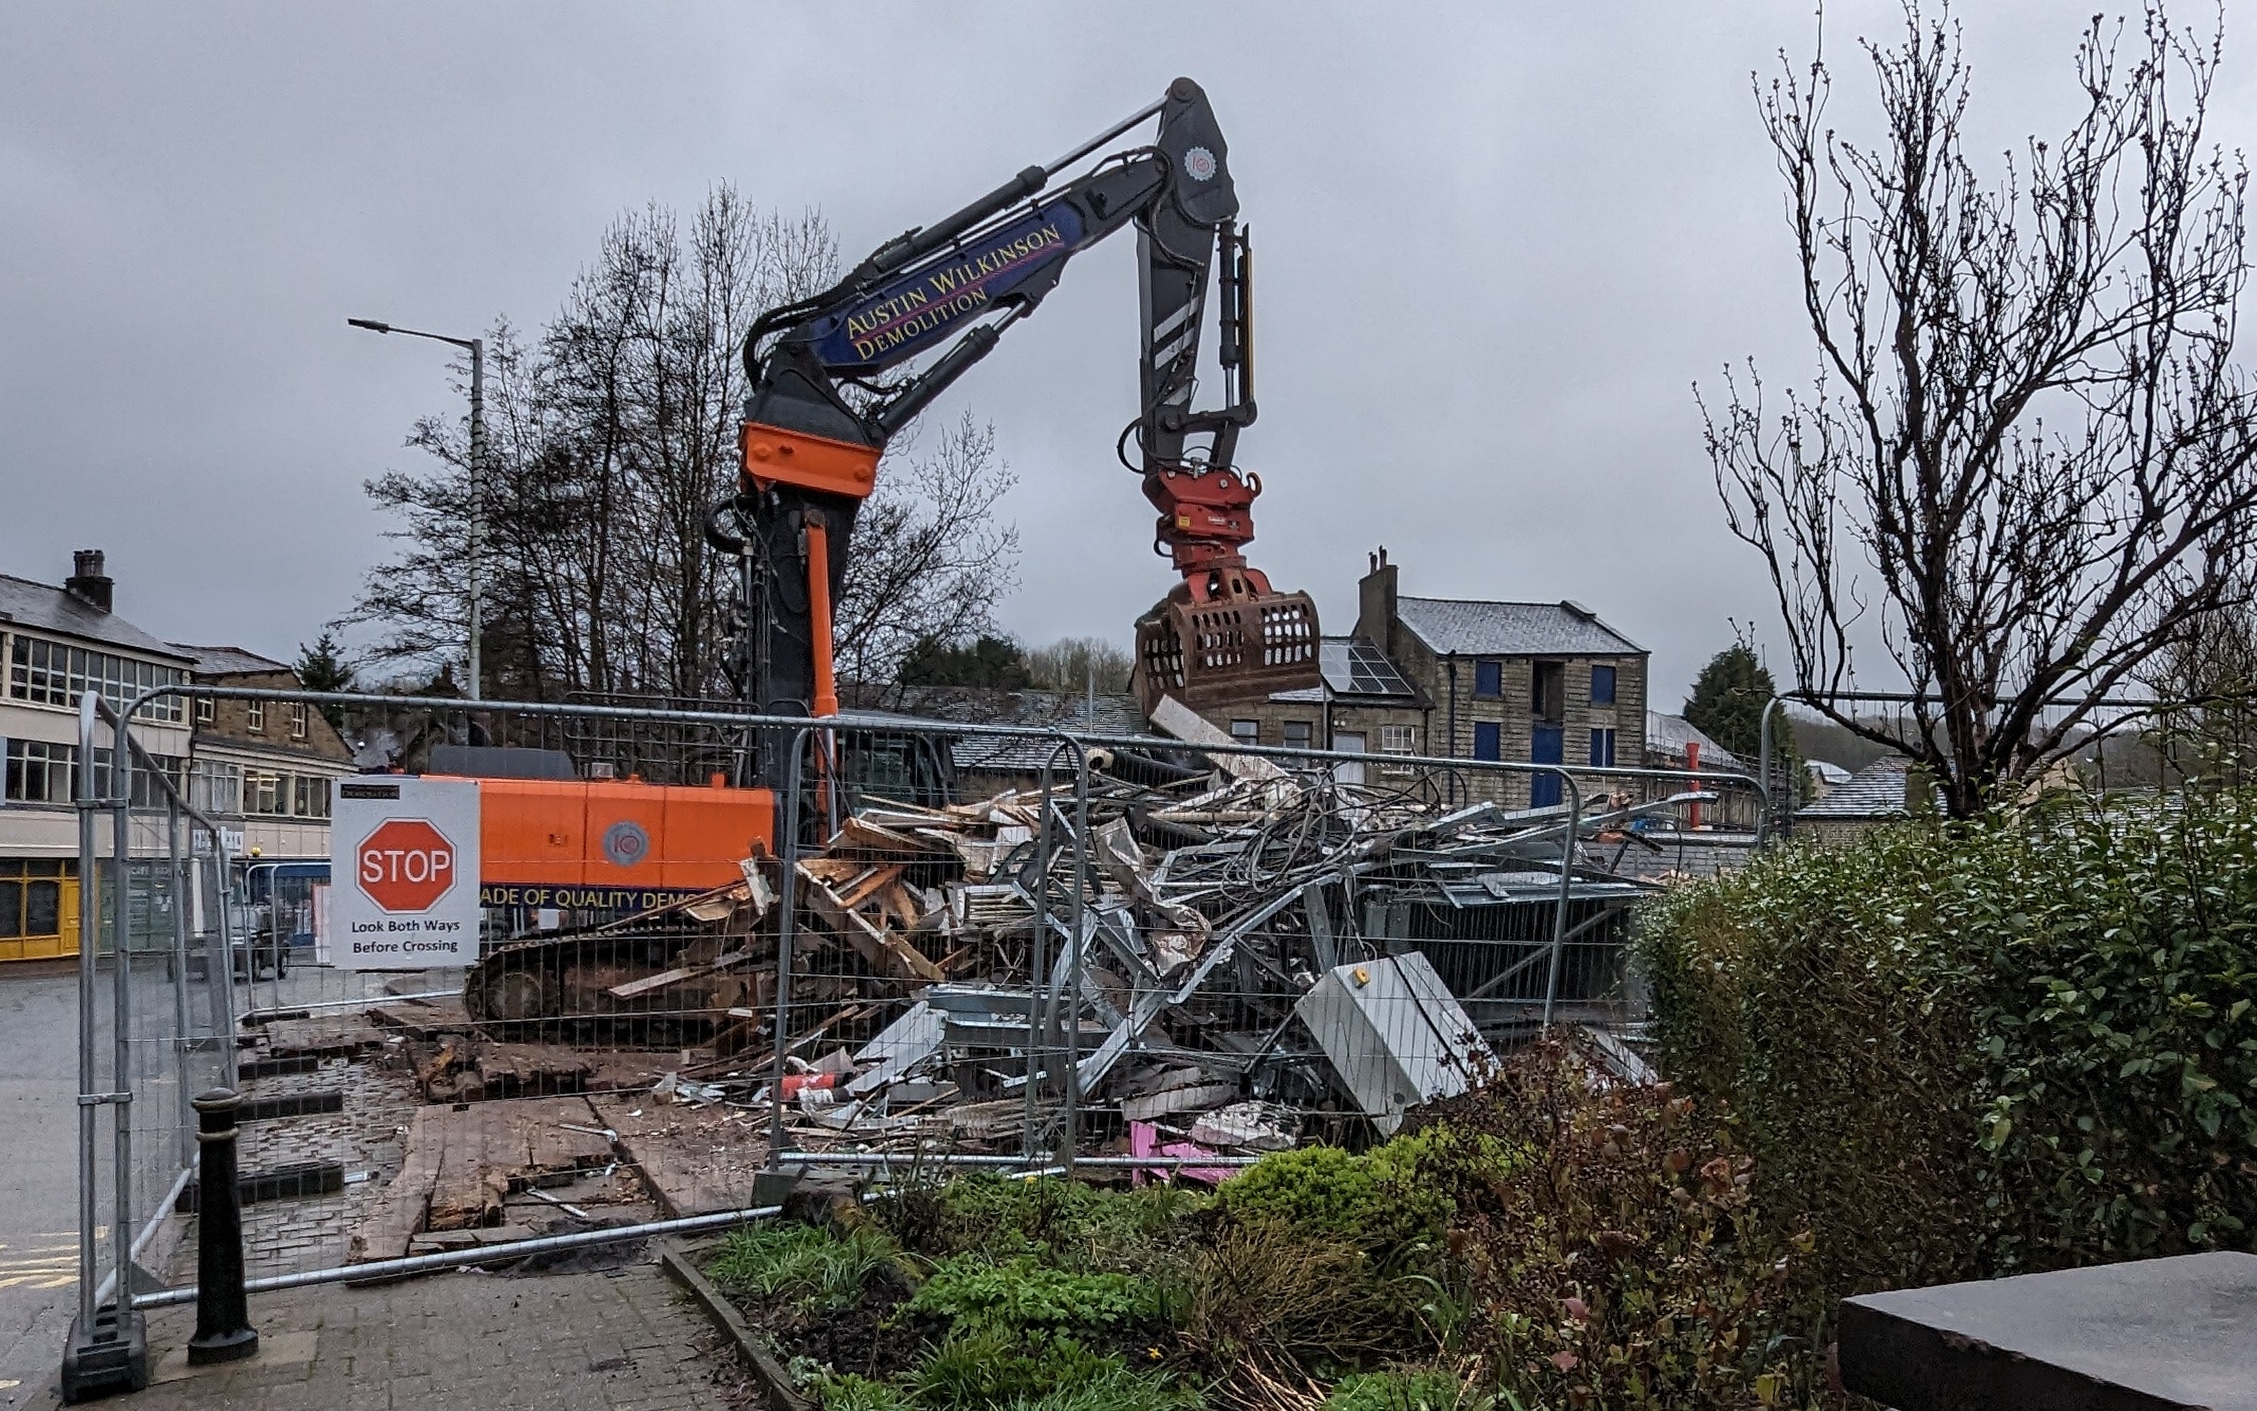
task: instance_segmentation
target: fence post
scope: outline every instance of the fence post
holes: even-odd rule
[[[1559,774],[1569,799],[1569,814],[1563,842],[1560,885],[1555,907],[1555,919],[1541,1027],[1548,1033],[1553,1024],[1562,966],[1574,865],[1581,823],[1582,803],[1580,788],[1572,776],[1561,770]]]
[[[1068,1179],[1072,1179],[1079,1135],[1080,1105],[1079,1041],[1081,1026],[1082,989],[1087,919],[1085,896],[1090,861],[1088,820],[1089,770],[1088,751],[1077,741],[1072,741],[1076,756],[1072,888],[1064,1052],[1066,1061],[1061,1146],[1058,1159]]]
[[[1043,1015],[1045,1007],[1048,911],[1047,899],[1050,862],[1053,767],[1058,747],[1053,747],[1043,758],[1039,774],[1040,800],[1033,881],[1034,935],[1030,954],[1025,1075],[1024,1127],[1021,1156],[1033,1165],[1037,1139],[1038,1091],[1047,1077],[1048,1060],[1043,1045]]]
[[[796,941],[796,875],[799,856],[799,807],[802,784],[801,758],[811,733],[804,728],[794,733],[786,766],[784,795],[778,806],[778,819],[780,876],[774,1049],[770,1082],[770,1149],[767,1167],[781,1171],[780,1155],[786,1148],[784,1097],[794,945]]]
[[[113,866],[117,875],[113,895],[113,1101],[118,1104],[114,1125],[114,1217],[111,1231],[119,1306],[128,1308],[133,1293],[132,1262],[133,1217],[132,1108],[135,1087],[132,1052],[131,954],[131,764],[130,713],[116,713],[110,777],[113,818]]]
[[[236,1115],[240,1099],[234,1089],[218,1088],[196,1096],[192,1103],[199,1117],[197,1197],[198,1248],[197,1329],[187,1346],[188,1361],[199,1365],[237,1360],[255,1355],[259,1339],[248,1318],[238,1181]]]
[[[189,1135],[194,1128],[190,1073],[190,1055],[201,1050],[201,1043],[192,1038],[188,992],[188,885],[181,844],[181,814],[168,797],[166,820],[168,851],[168,894],[174,919],[170,969],[174,993],[174,1019],[175,1083],[177,1091],[181,1137],[179,1158],[184,1166],[194,1157]]]
[[[93,765],[99,696],[91,690],[80,695],[78,788],[80,916],[79,943],[79,1151],[80,1203],[78,1311],[70,1326],[60,1372],[60,1391],[67,1404],[122,1390],[140,1391],[150,1382],[144,1317],[130,1308],[131,1290],[121,1258],[114,1306],[98,1309],[95,1304],[98,1270],[95,1233],[98,1220],[97,1111],[118,1095],[97,1090],[95,1009],[100,922],[96,816],[103,805],[94,790]],[[123,994],[122,953],[113,957],[117,989]],[[118,1126],[124,1128],[123,1109],[118,1109]]]

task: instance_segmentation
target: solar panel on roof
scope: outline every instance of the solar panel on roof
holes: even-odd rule
[[[1320,661],[1327,684],[1337,693],[1364,695],[1414,695],[1410,685],[1375,646],[1359,638],[1327,639],[1322,644]]]

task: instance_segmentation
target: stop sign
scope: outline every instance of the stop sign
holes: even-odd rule
[[[422,819],[391,819],[378,826],[359,846],[356,853],[355,877],[360,889],[387,912],[420,912],[431,908],[456,882],[456,851],[453,843],[432,824]]]

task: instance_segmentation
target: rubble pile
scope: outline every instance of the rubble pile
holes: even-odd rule
[[[787,877],[778,858],[748,858],[740,883],[606,926],[542,936],[496,951],[472,974],[465,1001],[490,1033],[540,1026],[551,1039],[703,1045],[656,1100],[782,1108],[794,1149],[1018,1151],[1047,1148],[1072,1101],[1081,1130],[1137,1153],[1257,1152],[1359,1122],[1390,1131],[1410,1104],[1462,1091],[1494,1052],[1535,1023],[1548,989],[1570,1006],[1609,999],[1617,988],[1622,909],[1654,886],[1598,867],[1592,840],[1620,840],[1634,815],[1670,809],[1694,796],[1603,812],[1583,821],[1566,890],[1573,973],[1553,978],[1566,809],[1440,804],[1430,786],[1387,788],[1245,756],[1093,749],[1085,779],[939,808],[867,800]],[[779,980],[776,961],[787,906],[792,936],[790,973]],[[775,1051],[780,987],[788,1045]]]

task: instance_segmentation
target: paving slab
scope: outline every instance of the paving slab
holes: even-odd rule
[[[706,1320],[650,1262],[599,1271],[522,1277],[460,1273],[373,1287],[321,1286],[253,1298],[252,1315],[262,1339],[258,1355],[243,1362],[205,1367],[188,1366],[184,1348],[195,1327],[193,1308],[159,1309],[148,1320],[154,1382],[146,1392],[112,1403],[136,1411],[188,1411],[192,1408],[258,1408],[262,1411],[432,1411],[468,1407],[489,1411],[583,1408],[587,1411],[684,1411],[725,1406],[741,1377]],[[53,1382],[21,1404],[44,1411],[61,1404]]]
[[[1839,1354],[1845,1388],[1904,1411],[2182,1411],[2257,1411],[2257,1254],[2215,1252],[1860,1296],[1843,1303]]]

